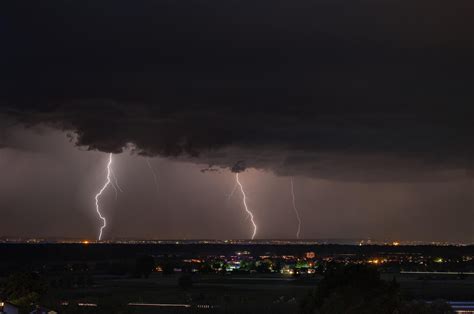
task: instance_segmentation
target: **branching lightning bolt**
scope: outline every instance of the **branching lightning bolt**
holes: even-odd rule
[[[243,197],[243,203],[246,213],[247,211],[248,216],[250,219],[253,226],[253,233],[251,239],[253,240],[256,234],[257,230],[257,226],[254,220],[254,216],[252,212],[249,209],[246,202],[246,195],[244,191],[243,187],[240,181],[239,180],[239,173],[236,173],[236,182],[239,186]]]
[[[121,187],[118,182],[118,180],[116,176],[114,171],[111,170],[111,174],[114,179],[113,185],[121,192],[123,192],[122,188]]]
[[[296,235],[297,239],[301,238],[300,237],[301,225],[301,221],[300,216],[298,210],[296,206],[294,189],[293,178],[291,178],[290,183],[291,187],[292,201],[293,209],[295,213],[298,223],[298,227]]]
[[[112,153],[110,153],[109,156],[109,160],[107,166],[107,171],[106,182],[96,195],[95,198],[96,211],[100,218],[103,222],[102,226],[101,226],[98,239],[101,240],[102,238],[103,229],[107,226],[106,218],[101,214],[100,209],[99,203],[99,199],[102,194],[107,188],[111,183],[111,177],[112,169],[111,171],[112,159]],[[114,186],[114,184],[111,185]]]
[[[115,192],[115,197],[117,200],[118,196],[118,191],[123,192],[123,191],[118,182],[118,180],[114,172],[111,169],[111,176],[112,176],[114,180],[111,184]]]

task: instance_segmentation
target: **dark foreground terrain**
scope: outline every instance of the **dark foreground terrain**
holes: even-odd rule
[[[191,244],[171,245],[82,244],[1,244],[0,249],[0,302],[10,302],[26,313],[39,305],[63,313],[316,313],[337,313],[352,307],[355,314],[363,307],[367,313],[389,313],[394,309],[404,308],[400,313],[452,313],[448,304],[436,300],[457,301],[474,300],[474,248],[469,246],[361,246],[339,245],[258,245]]]

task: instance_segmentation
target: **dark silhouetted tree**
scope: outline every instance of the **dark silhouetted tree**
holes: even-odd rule
[[[382,280],[376,268],[363,265],[350,265],[346,266],[334,265],[330,265],[326,271],[323,279],[317,288],[306,297],[303,300],[300,307],[302,313],[337,314],[341,313],[352,314],[393,314],[397,313],[410,314],[422,314],[426,313],[447,314],[453,313],[449,305],[444,302],[422,303],[424,302],[407,302],[402,298],[399,290],[399,286],[395,280],[388,282]]]
[[[17,273],[10,276],[6,281],[2,287],[0,296],[3,299],[7,300],[16,305],[21,306],[27,306],[38,301],[41,296],[46,292],[47,286],[44,280],[43,280],[37,273]]]
[[[144,255],[137,258],[136,263],[136,267],[135,272],[138,277],[143,277],[148,278],[155,268],[155,262],[153,257],[148,255]]]
[[[300,306],[303,313],[314,313],[317,309],[317,313],[325,314],[348,313],[366,314],[373,313],[382,314],[384,313],[391,314],[399,308],[401,300],[399,293],[398,285],[394,282],[388,283],[380,279],[378,271],[374,268],[361,265],[354,265],[344,266],[332,265],[328,267],[323,279],[314,293],[305,298]]]

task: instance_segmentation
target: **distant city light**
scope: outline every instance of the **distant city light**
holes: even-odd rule
[[[136,306],[155,307],[180,307],[189,308],[192,306],[189,304],[179,304],[161,303],[128,303],[128,306]]]
[[[93,303],[78,303],[77,305],[81,307],[97,307],[97,304]]]
[[[377,265],[378,264],[382,262],[378,259],[372,259],[374,260],[369,260],[368,263]]]

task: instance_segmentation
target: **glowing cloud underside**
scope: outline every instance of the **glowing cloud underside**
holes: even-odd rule
[[[249,209],[246,202],[246,195],[244,191],[243,187],[240,181],[239,180],[239,175],[240,174],[236,173],[236,182],[240,188],[243,198],[243,203],[245,210],[249,216],[250,218],[250,220],[253,226],[253,233],[251,239],[253,240],[256,234],[257,230],[257,226],[255,223],[253,214]]]
[[[290,181],[291,187],[292,201],[293,209],[295,213],[298,222],[298,226],[296,236],[299,240],[300,237],[301,227],[301,221],[300,216],[298,210],[296,206],[295,195],[294,190],[293,179],[292,177]]]
[[[107,226],[107,222],[105,217],[101,214],[99,202],[100,197],[102,194],[107,188],[111,183],[111,177],[112,169],[111,171],[112,159],[112,153],[110,153],[109,156],[109,160],[107,166],[107,171],[106,182],[96,195],[95,198],[96,211],[103,223],[100,229],[98,240],[100,241],[102,239],[103,229]]]

